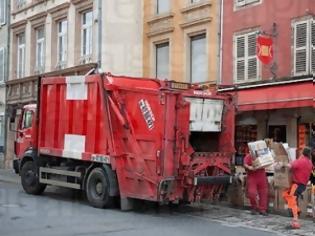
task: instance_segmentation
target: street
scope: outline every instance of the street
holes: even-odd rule
[[[211,206],[207,208],[197,207],[182,207],[175,209],[171,209],[167,207],[160,207],[158,210],[152,206],[145,207],[141,210],[136,212],[123,212],[118,209],[97,209],[89,206],[84,198],[78,193],[65,189],[56,189],[49,186],[43,196],[35,196],[27,195],[18,184],[2,182],[0,180],[0,235],[64,235],[161,235],[165,236],[170,235],[174,236],[179,235],[198,235],[243,236],[292,235],[315,235],[313,230],[304,231],[300,230],[291,232],[285,230],[285,223],[288,218],[276,216],[270,216],[266,218],[258,215],[255,220],[247,211],[215,206]],[[303,224],[313,227],[314,222],[308,221]]]

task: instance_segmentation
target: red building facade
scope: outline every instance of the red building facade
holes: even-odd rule
[[[236,147],[242,148],[248,141],[270,137],[277,141],[288,143],[290,147],[299,149],[306,145],[314,145],[315,136],[312,132],[312,126],[315,134],[315,82],[314,78],[315,70],[315,5],[313,0],[222,0],[222,41],[220,87],[220,91],[234,93],[238,111],[236,134]],[[266,54],[273,55],[270,64],[263,64],[258,58],[259,51],[257,40],[258,36],[272,39],[272,50],[261,50]]]

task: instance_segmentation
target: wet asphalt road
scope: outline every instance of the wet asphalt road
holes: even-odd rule
[[[82,195],[66,189],[47,188],[43,196],[33,196],[25,194],[21,187],[16,184],[0,182],[0,236],[18,235],[43,236],[57,235],[68,236],[68,235],[91,236],[109,235],[116,236],[124,235],[137,236],[184,236],[188,235],[209,236],[258,236],[277,235],[273,233],[265,232],[251,228],[246,228],[246,225],[232,225],[221,223],[195,213],[191,208],[183,208],[179,210],[171,210],[167,207],[163,207],[158,210],[152,206],[148,206],[140,211],[134,212],[123,212],[118,209],[96,209],[89,206]]]

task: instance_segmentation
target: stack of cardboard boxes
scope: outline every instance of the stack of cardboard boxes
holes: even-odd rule
[[[288,163],[295,160],[295,150],[281,143],[274,143],[269,140],[266,141],[258,141],[249,143],[249,149],[251,154],[255,159],[253,165],[257,168],[266,168],[266,170],[269,174],[268,178],[269,188],[269,210],[272,212],[288,215],[288,208],[287,204],[283,198],[283,192],[291,186],[291,179],[290,170],[286,167],[279,168],[280,163]],[[250,205],[249,201],[246,195],[246,172],[244,167],[237,166],[235,171],[239,181],[233,184],[229,190],[230,203],[235,206],[240,207],[249,207]],[[299,204],[301,211],[301,217],[313,217],[315,221],[315,188],[309,185],[303,195],[303,199],[300,199]]]

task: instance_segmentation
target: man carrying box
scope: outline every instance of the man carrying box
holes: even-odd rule
[[[289,164],[286,164],[287,167],[290,168],[292,175],[292,183],[290,188],[283,193],[283,196],[286,201],[288,205],[289,210],[291,210],[293,215],[293,219],[291,223],[292,229],[299,229],[300,225],[298,219],[299,210],[298,205],[298,200],[306,189],[306,186],[309,180],[313,167],[312,163],[310,159],[311,155],[311,150],[309,147],[305,147],[301,156],[296,160]]]
[[[244,166],[247,172],[247,195],[250,201],[250,202],[252,209],[252,214],[260,214],[266,216],[267,216],[268,191],[268,184],[265,169],[263,168],[256,168],[253,164],[254,160],[251,154],[249,154],[245,156],[244,161]],[[257,204],[257,194],[259,198],[259,204]]]

